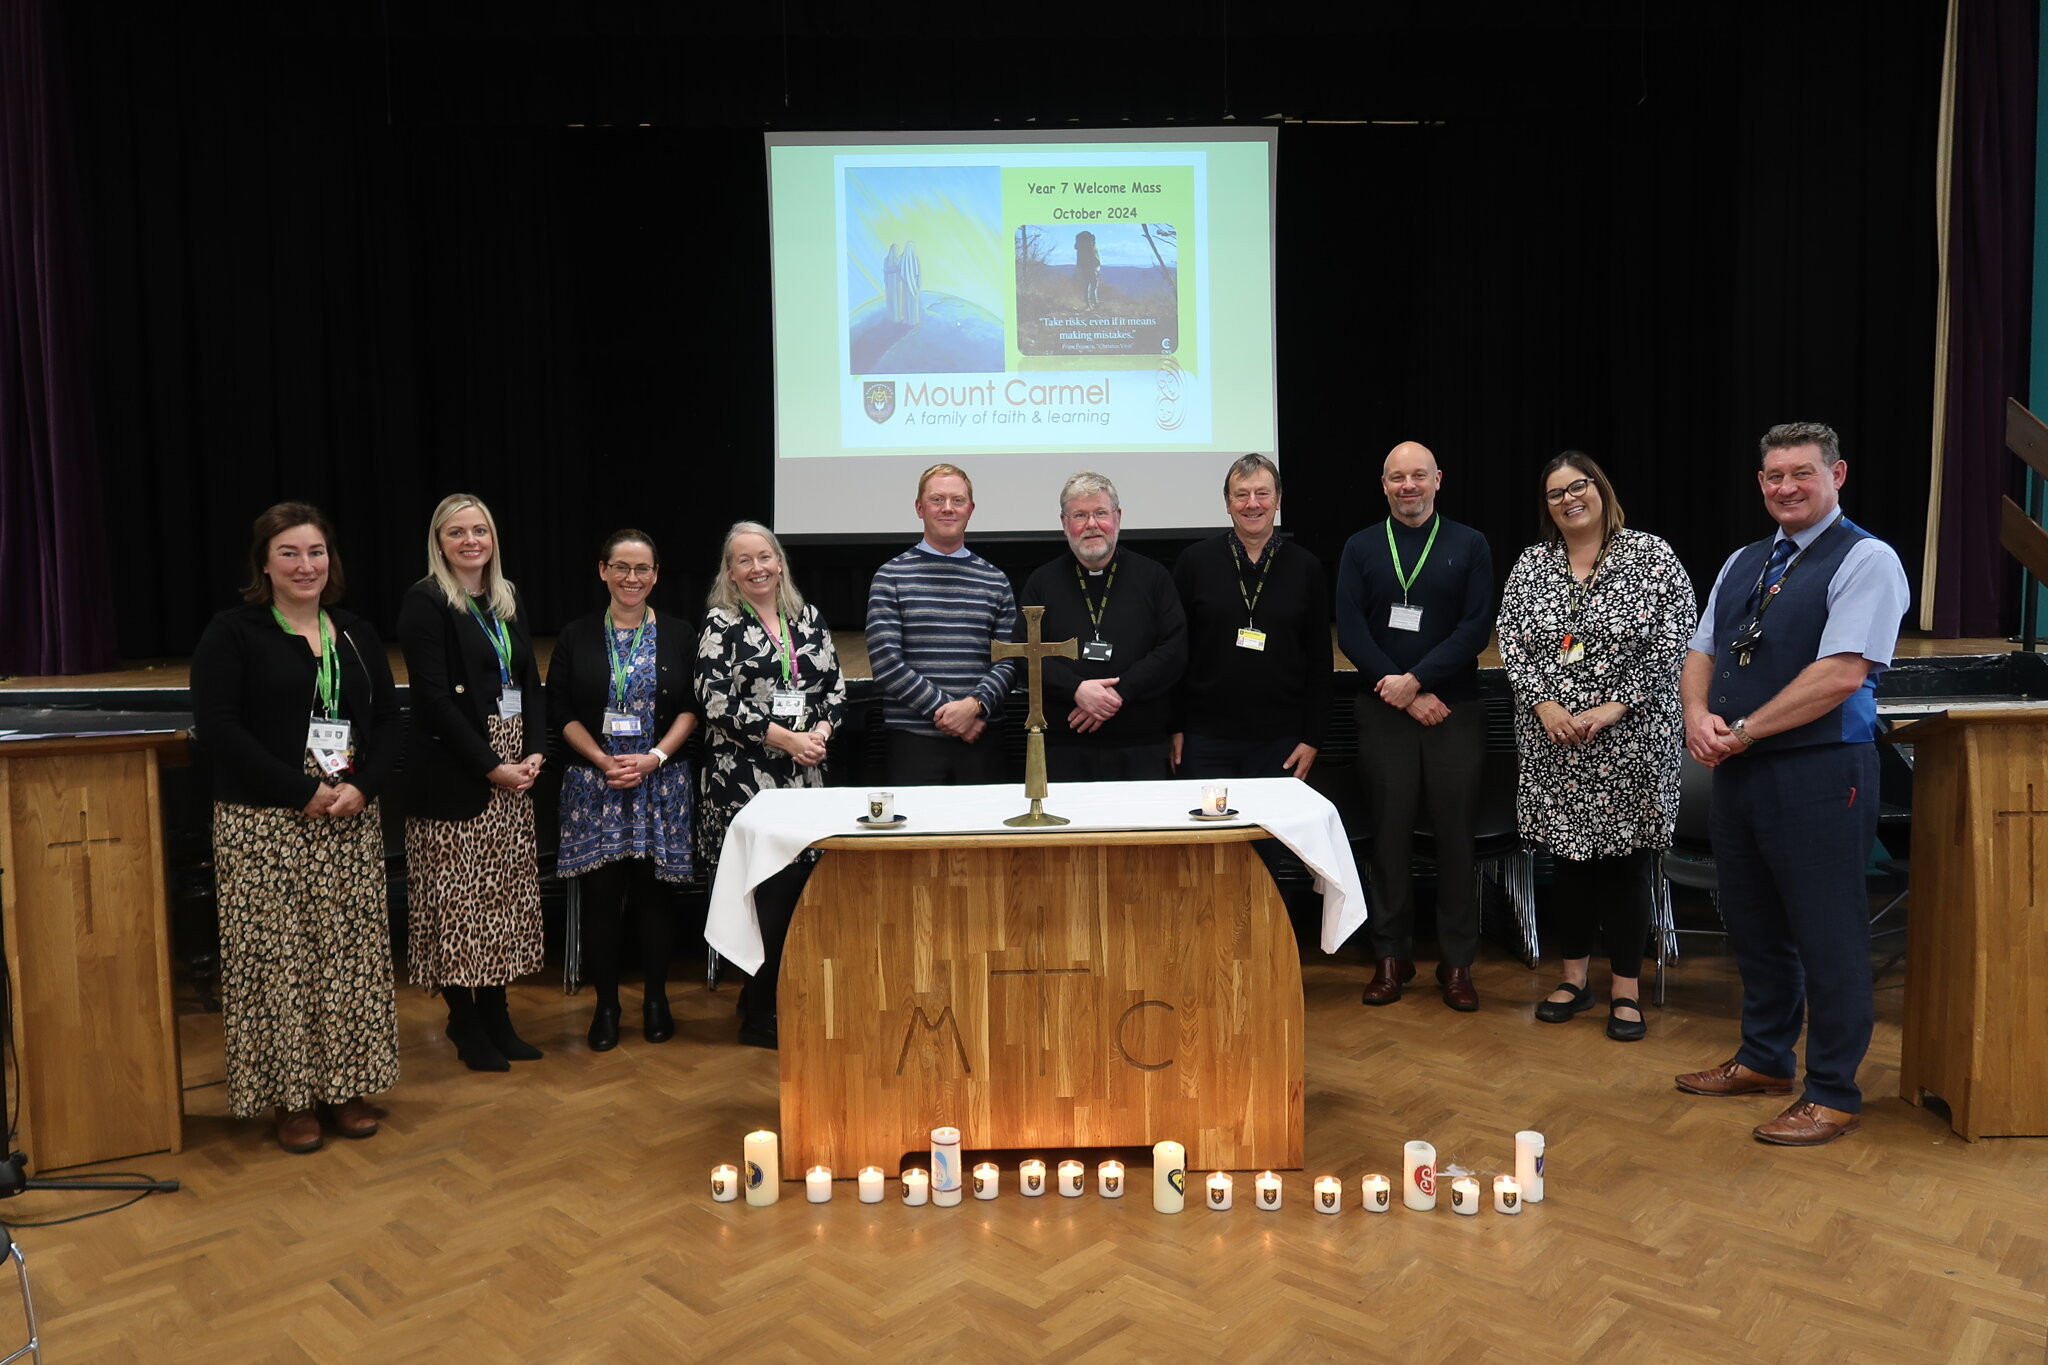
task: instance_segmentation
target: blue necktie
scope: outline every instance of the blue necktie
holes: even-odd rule
[[[1761,604],[1763,598],[1783,578],[1786,568],[1796,549],[1794,542],[1788,538],[1780,538],[1774,545],[1751,605],[1752,609]]]

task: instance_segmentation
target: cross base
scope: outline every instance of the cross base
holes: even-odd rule
[[[1031,801],[1031,807],[1029,812],[1003,820],[1004,825],[1012,827],[1040,827],[1063,826],[1070,823],[1069,819],[1044,812],[1042,798],[1033,797]]]

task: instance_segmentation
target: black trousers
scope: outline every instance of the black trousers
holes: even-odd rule
[[[1282,765],[1300,741],[1292,737],[1272,740],[1223,738],[1189,731],[1184,735],[1182,762],[1174,775],[1202,783],[1233,778],[1286,777],[1292,775]]]
[[[1118,746],[1091,745],[1085,742],[1047,746],[1048,780],[1052,782],[1164,780],[1172,778],[1169,740],[1162,739],[1149,744]]]
[[[742,989],[740,1005],[742,1012],[749,1020],[764,1026],[776,1011],[776,995],[786,939],[795,908],[815,866],[815,853],[791,864],[755,888],[755,909],[763,943],[763,964]]]
[[[1572,960],[1591,957],[1596,933],[1605,944],[1612,973],[1626,979],[1640,976],[1652,910],[1650,873],[1656,850],[1637,850],[1628,854],[1580,861],[1556,856],[1553,861],[1552,922],[1561,958]]]
[[[990,785],[1005,782],[1005,764],[999,731],[988,727],[972,745],[948,736],[927,736],[896,729],[885,731],[886,767],[889,781],[899,786]]]
[[[656,879],[656,864],[650,858],[628,858],[600,866],[575,878],[579,889],[584,970],[594,985],[599,1006],[617,1006],[620,975],[621,925],[629,906],[635,919],[645,997],[650,1000],[665,998],[667,975],[672,957],[676,908],[673,891]]]
[[[1413,958],[1414,897],[1412,867],[1413,832],[1418,811],[1426,807],[1431,819],[1438,875],[1437,924],[1441,961],[1452,968],[1472,964],[1479,932],[1473,848],[1484,747],[1484,705],[1478,698],[1460,702],[1439,725],[1425,727],[1367,690],[1357,700],[1360,775],[1374,811],[1373,894],[1367,926],[1375,958]]]

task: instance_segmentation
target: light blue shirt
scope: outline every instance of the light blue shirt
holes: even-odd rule
[[[1828,619],[1815,658],[1847,653],[1857,653],[1881,671],[1891,665],[1902,619],[1910,603],[1910,589],[1900,558],[1890,545],[1868,534],[1845,554],[1827,588]],[[1717,652],[1713,634],[1717,600],[1731,566],[1742,548],[1728,556],[1717,575],[1689,648],[1712,657]],[[1802,552],[1834,523],[1831,517],[1788,537]],[[1788,538],[1781,532],[1774,540]]]
[[[972,553],[964,544],[954,552],[941,552],[937,550],[925,539],[921,538],[916,548],[923,552],[934,556],[955,559],[965,559],[973,557]]]

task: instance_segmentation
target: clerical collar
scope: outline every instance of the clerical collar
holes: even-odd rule
[[[915,548],[932,556],[953,559],[963,559],[972,557],[972,552],[963,544],[953,552],[941,552],[931,545],[927,539],[921,538]]]

